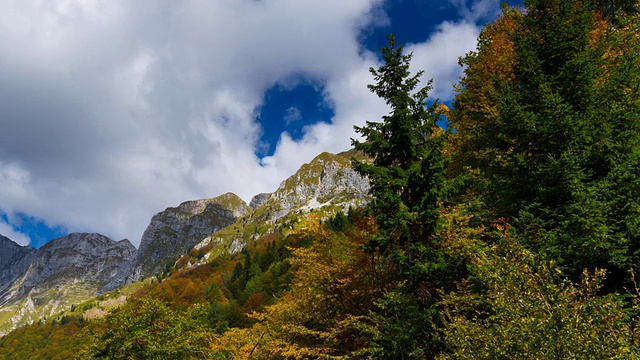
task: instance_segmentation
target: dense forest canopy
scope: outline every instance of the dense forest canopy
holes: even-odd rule
[[[11,359],[30,357],[60,359],[65,358],[208,359],[254,358],[259,359],[343,358],[366,359],[482,359],[639,358],[637,267],[640,262],[640,7],[637,1],[595,1],[527,0],[523,9],[504,7],[502,17],[482,30],[476,50],[459,60],[465,69],[451,110],[429,99],[430,83],[419,89],[419,74],[409,73],[410,57],[391,35],[388,47],[382,49],[383,66],[371,70],[374,82],[369,89],[389,104],[391,113],[356,129],[364,138],[353,141],[355,149],[367,156],[352,160],[356,170],[369,179],[374,200],[367,208],[308,220],[302,231],[269,233],[235,254],[220,256],[204,266],[189,267],[189,259],[201,256],[196,249],[179,260],[117,310],[97,321],[71,316],[19,329],[0,340],[0,357]],[[446,117],[447,130],[436,125]]]
[[[531,249],[559,262],[562,269],[575,278],[585,269],[606,268],[620,278],[638,262],[639,239],[638,216],[639,212],[637,175],[639,167],[638,68],[640,54],[635,12],[622,11],[633,7],[625,3],[616,8],[616,2],[528,1],[526,12],[507,8],[503,17],[485,29],[481,35],[477,52],[467,55],[461,62],[467,66],[465,77],[459,85],[452,125],[458,132],[455,138],[456,176],[468,176],[474,199],[480,199],[488,217],[507,219],[520,230],[523,242]]]

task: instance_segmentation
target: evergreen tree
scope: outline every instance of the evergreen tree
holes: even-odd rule
[[[447,137],[437,125],[439,118],[437,100],[427,106],[428,92],[432,89],[431,82],[416,92],[422,71],[412,76],[409,70],[412,54],[403,54],[403,46],[396,47],[394,36],[389,35],[389,48],[381,48],[384,64],[378,69],[369,69],[377,83],[369,86],[370,90],[384,100],[391,108],[391,113],[383,117],[382,122],[367,121],[367,126],[354,128],[363,136],[364,141],[352,140],[353,147],[371,157],[373,162],[352,160],[355,170],[369,179],[374,200],[372,207],[381,233],[370,244],[371,249],[383,252],[394,252],[400,263],[411,263],[415,245],[431,241],[437,227],[439,201],[443,192],[445,159],[441,152]]]
[[[390,114],[383,117],[382,122],[368,121],[365,127],[356,127],[356,131],[363,135],[364,141],[352,140],[354,147],[371,158],[371,162],[352,159],[355,170],[369,179],[374,200],[371,209],[378,226],[378,232],[367,245],[367,250],[385,256],[395,267],[386,291],[377,302],[378,312],[372,315],[371,320],[377,327],[373,347],[379,347],[387,358],[421,358],[429,354],[435,354],[439,345],[432,326],[439,319],[435,309],[437,289],[447,283],[454,273],[450,271],[448,259],[438,250],[439,207],[445,191],[444,181],[445,159],[442,151],[448,135],[436,124],[440,118],[437,101],[428,104],[428,92],[432,89],[431,82],[416,91],[422,71],[412,76],[409,70],[412,55],[403,53],[403,46],[395,46],[395,40],[392,34],[389,38],[389,47],[382,49],[383,65],[378,69],[370,70],[376,82],[368,88],[385,101],[392,108]],[[424,296],[430,292],[435,296]]]
[[[530,247],[559,261],[564,269],[577,279],[583,268],[608,267],[615,277],[637,262],[640,243],[638,222],[640,183],[636,169],[640,167],[640,108],[638,86],[640,79],[637,26],[624,10],[629,8],[628,3],[593,1],[525,0],[526,12],[519,16],[509,15],[516,22],[514,27],[504,27],[514,53],[509,74],[492,77],[490,90],[481,89],[495,104],[491,112],[473,112],[462,102],[470,100],[468,92],[477,92],[479,88],[462,88],[456,104],[461,104],[456,126],[468,148],[479,154],[491,154],[481,162],[463,164],[476,169],[484,178],[483,186],[478,189],[493,219],[503,218],[512,219],[525,234],[525,241]],[[471,76],[482,63],[475,61],[486,55],[495,36],[480,43],[479,51],[463,60],[470,68],[465,72]],[[473,81],[463,80],[464,85],[478,84]]]

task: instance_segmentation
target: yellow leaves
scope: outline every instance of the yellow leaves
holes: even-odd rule
[[[255,314],[251,316],[259,320],[251,329],[240,329],[234,328],[229,330],[220,338],[218,343],[213,345],[217,352],[229,354],[234,358],[243,359],[253,358],[257,359],[266,358],[290,358],[295,359],[316,357],[329,351],[322,347],[314,347],[304,346],[304,344],[314,343],[329,336],[327,333],[309,329],[302,325],[301,313],[297,312],[287,300],[269,307],[263,314]]]
[[[439,103],[436,109],[436,113],[440,116],[443,116],[448,119],[451,118],[453,112],[447,105],[443,103]]]
[[[329,232],[322,226],[322,219],[319,214],[312,214],[305,220],[301,229],[296,231],[298,233],[307,234],[311,233],[316,234],[321,234],[325,235]]]
[[[447,105],[443,103],[439,103],[436,110],[437,112],[438,113],[446,116],[451,110]]]
[[[478,253],[479,239],[481,235],[486,236],[485,232],[486,230],[483,225],[471,226],[470,221],[475,217],[467,208],[473,204],[461,204],[459,205],[446,207],[441,209],[440,216],[442,223],[439,235],[442,240],[442,245],[447,251],[453,255],[468,257]]]
[[[236,358],[256,358],[297,359],[336,356],[358,350],[366,342],[356,341],[359,337],[368,336],[356,330],[357,324],[368,312],[377,296],[376,284],[371,281],[373,265],[371,255],[365,253],[361,248],[375,229],[375,223],[368,217],[356,217],[354,228],[348,233],[327,231],[316,218],[308,222],[305,230],[299,232],[300,236],[314,238],[311,247],[292,248],[294,256],[291,260],[294,276],[290,290],[272,305],[268,306],[260,313],[254,313],[249,316],[257,322],[249,329],[232,329],[222,335],[216,347],[220,352],[232,355]]]

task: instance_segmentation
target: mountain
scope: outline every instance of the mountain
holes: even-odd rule
[[[64,283],[72,279],[75,283],[82,282],[95,286],[97,292],[104,292],[123,285],[128,272],[129,265],[136,253],[135,247],[126,239],[116,242],[103,235],[92,233],[75,233],[52,240],[38,250],[30,268],[22,281],[21,288],[22,293],[34,292]]]
[[[36,250],[29,246],[21,246],[0,234],[0,306],[6,303],[11,295],[9,290],[12,284],[26,273],[36,254]]]
[[[358,206],[368,201],[369,184],[367,180],[358,175],[352,167],[349,159],[344,156],[331,154],[326,152],[319,155],[309,163],[304,165],[293,175],[281,183],[278,189],[264,200],[255,211],[255,217],[269,222],[273,222],[285,217],[293,212],[300,213],[306,211],[328,207],[335,209],[347,210],[350,206]]]
[[[127,276],[136,252],[135,248],[127,239],[116,242],[101,234],[74,233],[51,241],[37,250],[29,249],[15,252],[14,256],[6,265],[21,264],[19,269],[28,268],[10,282],[2,283],[3,288],[8,289],[4,293],[2,306],[0,312],[0,326],[0,334],[17,326],[30,323],[41,318],[50,316],[71,306],[91,298],[100,293],[122,286]]]
[[[153,216],[141,239],[140,247],[137,251],[128,240],[114,241],[100,234],[73,234],[53,240],[37,250],[27,247],[21,247],[6,238],[0,238],[0,336],[15,327],[54,315],[90,299],[98,294],[147,278],[165,273],[176,264],[177,259],[185,259],[187,266],[208,262],[220,255],[234,253],[263,235],[278,232],[287,233],[304,223],[303,219],[315,215],[326,218],[354,207],[362,206],[369,201],[369,183],[352,169],[349,160],[353,153],[338,154],[322,153],[281,183],[275,192],[255,195],[248,205],[236,195],[231,193],[208,199],[186,201],[175,207],[170,207]]]
[[[205,238],[218,231],[234,223],[238,218],[251,210],[244,201],[235,194],[228,193],[215,198],[183,202],[177,207],[171,207],[153,216],[151,222],[143,234],[140,245],[129,281],[135,281],[159,273],[167,263],[172,263],[180,256],[186,253]]]
[[[249,204],[249,207],[253,210],[261,206],[264,202],[268,200],[268,199],[271,194],[267,193],[261,193],[259,194],[254,196],[251,200]]]
[[[315,211],[321,209],[328,214],[363,205],[369,200],[368,194],[369,186],[368,181],[357,174],[352,168],[349,159],[352,153],[336,155],[325,152],[319,155],[309,163],[302,165],[298,171],[280,184],[279,188],[273,193],[262,193],[254,196],[248,205],[240,198],[234,194],[228,193],[215,198],[190,201],[185,202],[176,207],[171,207],[155,215],[143,235],[133,269],[129,281],[134,281],[161,273],[171,267],[179,257],[194,249],[208,253],[203,258],[202,262],[222,253],[231,253],[241,250],[244,245],[267,232],[274,232],[284,226],[292,227],[293,223]]]
[[[356,173],[351,166],[350,159],[354,152],[336,155],[324,152],[302,166],[297,172],[282,182],[274,193],[257,195],[250,201],[250,206],[253,210],[231,225],[204,239],[195,248],[206,253],[203,258],[205,262],[221,253],[233,253],[241,250],[245,245],[267,233],[292,229],[305,218],[313,214],[326,218],[339,211],[347,212],[350,207],[360,207],[370,201],[368,181]]]

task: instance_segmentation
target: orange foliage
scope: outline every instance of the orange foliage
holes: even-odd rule
[[[294,277],[291,289],[282,296],[276,304],[266,307],[263,313],[254,313],[251,317],[257,321],[250,329],[230,329],[221,339],[220,350],[231,351],[240,358],[268,356],[279,358],[309,358],[353,353],[364,342],[362,338],[369,336],[356,330],[358,321],[373,309],[382,283],[378,275],[380,260],[376,255],[366,253],[361,249],[375,231],[375,224],[372,217],[356,217],[352,230],[346,233],[329,231],[314,217],[308,221],[304,230],[299,232],[299,238],[313,238],[311,247],[291,248],[294,255],[290,260],[294,267]],[[245,304],[245,308],[252,306],[259,298],[252,296]]]
[[[267,303],[265,298],[262,293],[254,293],[246,300],[242,307],[242,311],[245,313],[250,313],[256,311],[261,311]]]
[[[188,254],[185,254],[177,261],[175,267],[178,269],[184,268],[188,263],[190,258]]]
[[[515,50],[511,36],[516,29],[518,20],[523,15],[519,10],[505,9],[504,15],[494,23],[486,26],[482,31],[479,37],[477,51],[471,52],[460,60],[460,64],[467,67],[464,71],[464,76],[455,87],[457,95],[454,103],[455,111],[449,113],[448,118],[456,132],[451,141],[446,152],[454,155],[451,170],[453,174],[464,172],[469,164],[477,165],[496,160],[496,155],[492,153],[479,153],[475,151],[493,140],[488,137],[499,136],[491,130],[499,128],[500,116],[496,99],[497,93],[496,85],[507,86],[517,86],[511,82],[514,80]]]

